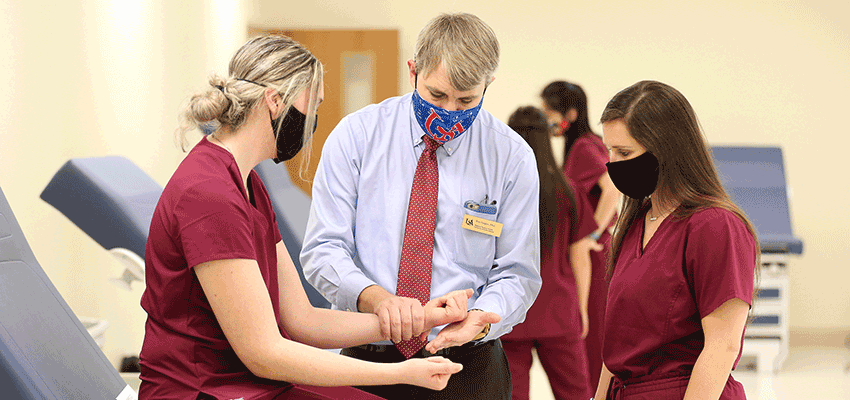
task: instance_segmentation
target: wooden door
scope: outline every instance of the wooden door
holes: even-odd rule
[[[304,45],[323,63],[325,71],[324,80],[325,98],[318,111],[319,123],[312,142],[312,154],[306,174],[307,180],[301,178],[300,168],[303,151],[286,163],[292,182],[311,197],[311,183],[315,173],[324,143],[332,130],[339,122],[342,117],[367,105],[379,102],[390,97],[399,95],[399,68],[403,67],[400,59],[398,42],[399,34],[398,30],[270,30],[252,29],[248,32],[251,37],[272,33],[286,35]]]

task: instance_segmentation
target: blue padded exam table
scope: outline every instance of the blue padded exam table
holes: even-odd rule
[[[716,146],[712,148],[717,168],[724,186],[734,202],[744,211],[756,228],[763,253],[793,254],[798,255],[802,253],[803,241],[793,234],[790,217],[789,196],[786,181],[782,150],[777,147],[744,147]]]
[[[136,399],[136,394],[123,380],[52,283],[36,259],[1,189],[0,192],[0,399]]]
[[[99,244],[108,250],[127,266],[123,276],[115,280],[128,288],[131,280],[143,280],[143,259],[151,219],[162,189],[155,181],[131,161],[122,156],[71,159],[62,166],[41,194],[41,198],[56,208]],[[270,160],[265,160],[256,169],[268,190],[275,212],[281,235],[299,274],[303,286],[312,304],[317,307],[329,308],[330,304],[305,279],[300,265],[299,256],[311,200],[290,182],[288,173],[284,165],[276,165]]]
[[[287,169],[284,164],[276,164],[271,160],[264,160],[253,170],[257,172],[267,189],[274,209],[283,241],[297,270],[303,286],[311,303],[314,307],[331,308],[330,303],[305,279],[302,266],[300,262],[300,252],[305,234],[311,203],[311,199],[292,183]]]
[[[788,275],[787,268],[790,256],[800,255],[803,250],[803,241],[794,235],[791,224],[789,198],[782,150],[777,147],[748,147],[714,146],[712,150],[717,168],[724,186],[732,199],[745,213],[754,225],[759,239],[762,251],[758,294],[753,303],[751,320],[747,326],[741,364],[759,371],[779,371],[788,353],[789,327],[788,319],[789,311]],[[756,360],[753,363],[744,358]]]
[[[144,253],[152,216],[163,188],[130,160],[119,156],[101,157],[72,159],[66,162],[53,177],[41,194],[41,198],[61,212],[77,226],[124,264],[126,268],[122,277],[113,280],[128,289],[133,280],[144,281]]]

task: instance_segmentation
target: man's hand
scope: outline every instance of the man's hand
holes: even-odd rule
[[[372,285],[363,290],[358,300],[358,307],[361,312],[375,313],[379,318],[382,338],[398,342],[418,336],[422,341],[426,340],[431,328],[465,319],[467,314],[467,301],[474,293],[473,289],[454,291],[430,301],[423,307],[417,299],[395,296],[376,285]]]
[[[479,310],[474,310],[467,313],[467,317],[463,320],[451,324],[442,329],[435,339],[427,344],[425,348],[429,353],[434,353],[444,348],[462,345],[470,341],[483,331],[488,324],[498,323],[501,319],[499,315],[491,312],[486,312]]]
[[[378,316],[380,323],[382,337],[387,338],[395,342],[399,342],[403,340],[408,340],[421,332],[426,330],[425,321],[425,313],[424,308],[417,299],[397,296],[389,296],[377,303],[373,312]]]

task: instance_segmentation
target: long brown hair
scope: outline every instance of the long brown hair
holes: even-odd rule
[[[717,207],[730,211],[743,221],[755,240],[756,248],[756,273],[759,269],[759,247],[755,229],[742,210],[733,203],[722,186],[712,159],[711,152],[705,141],[695,113],[690,104],[680,92],[666,84],[653,81],[641,81],[619,92],[608,103],[601,117],[601,123],[622,119],[631,137],[659,160],[659,177],[654,195],[662,209],[678,204],[678,208],[671,214],[671,218],[685,218],[703,209]],[[649,199],[633,199],[623,195],[622,211],[617,222],[609,255],[608,274],[612,276],[622,242],[626,233],[648,205]]]
[[[569,127],[563,134],[566,137],[562,163],[565,165],[570,153],[572,147],[576,140],[587,134],[594,134],[589,124],[587,97],[583,89],[579,85],[564,81],[554,81],[545,87],[541,94],[542,99],[547,107],[563,115],[565,119],[570,109],[576,109],[576,120],[571,123]]]
[[[532,149],[536,158],[540,182],[539,205],[539,217],[541,249],[544,254],[549,254],[553,247],[557,226],[563,219],[565,211],[570,217],[570,232],[577,222],[575,200],[573,191],[555,162],[550,140],[547,121],[544,113],[535,107],[525,106],[517,109],[509,118],[508,125],[522,137]],[[568,201],[568,205],[563,204],[564,199]]]

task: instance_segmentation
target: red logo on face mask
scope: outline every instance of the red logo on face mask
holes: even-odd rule
[[[438,125],[437,128],[438,134],[431,131],[432,124],[437,119],[441,121],[443,120],[432,107],[431,112],[425,123],[429,135],[436,140],[444,143],[451,140],[456,136],[464,132],[464,129],[460,123],[456,123],[448,132],[443,127]]]

